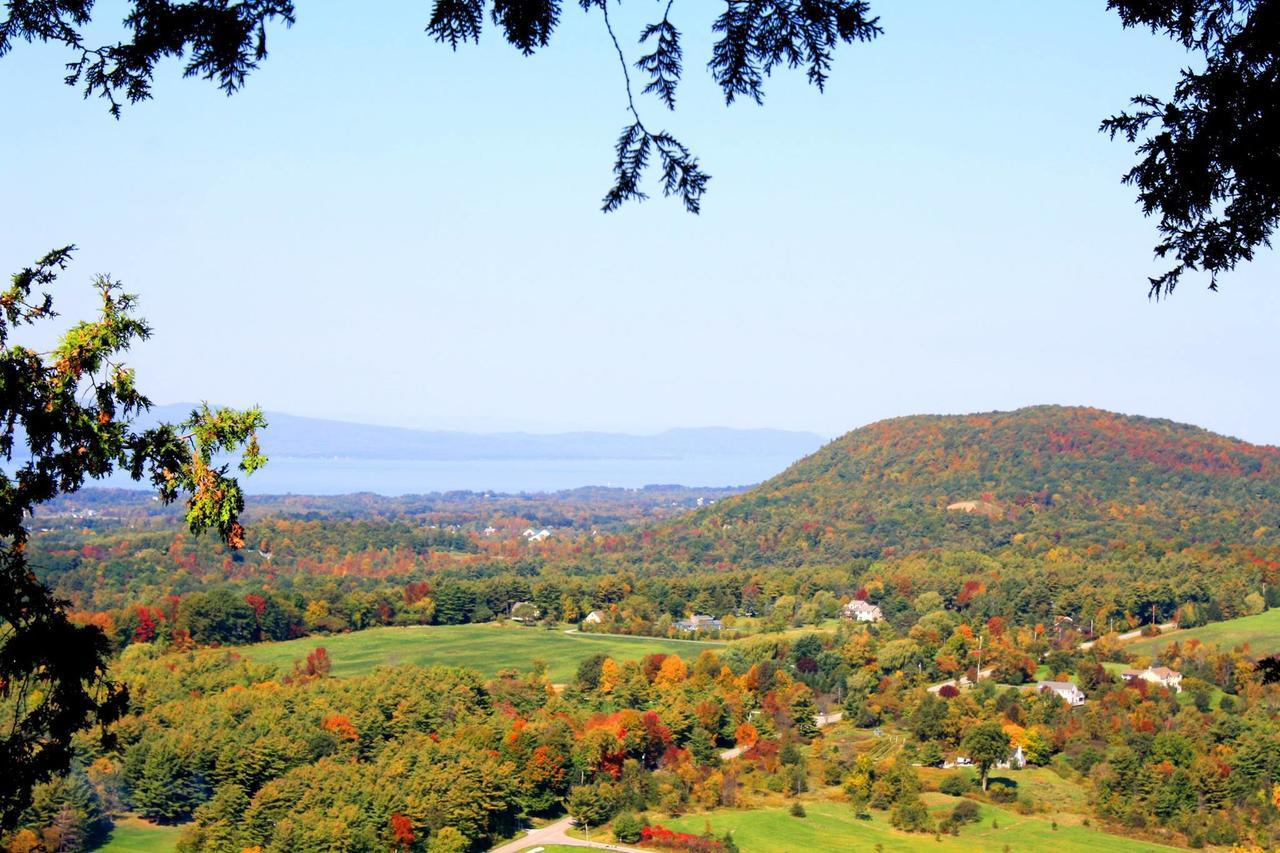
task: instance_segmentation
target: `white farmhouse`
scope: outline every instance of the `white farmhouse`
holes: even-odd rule
[[[843,606],[842,615],[846,618],[853,619],[859,622],[877,622],[882,620],[883,616],[879,607],[862,600],[854,600]]]
[[[1149,667],[1143,670],[1127,669],[1122,672],[1122,678],[1127,681],[1141,680],[1170,689],[1178,693],[1182,692],[1181,684],[1182,674],[1165,666]]]
[[[1051,691],[1074,707],[1082,706],[1085,702],[1085,696],[1083,692],[1076,684],[1069,682],[1044,680],[1036,683],[1036,692]]]
[[[599,624],[603,622],[605,615],[603,611],[599,610],[592,610],[583,620],[584,624]]]

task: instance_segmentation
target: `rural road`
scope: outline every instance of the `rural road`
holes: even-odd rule
[[[652,851],[634,847],[590,841],[572,837],[566,833],[573,826],[572,819],[567,816],[543,827],[532,831],[520,838],[491,849],[489,853],[512,853],[540,846],[555,845],[585,847],[634,853],[652,853]],[[819,727],[825,727],[840,721],[843,716],[843,712],[838,711],[817,715],[816,722]],[[737,747],[720,753],[721,760],[730,760],[737,757],[743,752],[743,748]]]
[[[1124,633],[1117,636],[1117,640],[1122,641],[1126,641],[1140,637],[1143,629],[1140,628],[1135,630]],[[1158,625],[1162,635],[1177,628],[1177,624],[1171,622]],[[1093,640],[1084,642],[1079,645],[1079,650],[1089,650],[1098,640]]]
[[[619,851],[629,851],[629,853],[652,853],[652,851],[634,847],[583,840],[569,836],[566,831],[572,827],[572,819],[566,816],[546,826],[531,831],[523,837],[491,849],[490,853],[515,853],[519,851],[542,846],[555,845],[592,848]]]
[[[624,634],[600,632],[584,632],[575,628],[563,630],[566,635],[589,639],[602,637],[628,639],[634,640],[659,639],[665,642],[673,642],[686,643],[710,647],[718,647],[727,645],[729,641],[719,640],[701,640],[695,639],[662,637],[658,638],[637,634]]]
[[[958,687],[969,683],[967,678],[961,677],[938,683],[927,688],[929,693],[937,694],[944,686],[950,685]],[[991,667],[984,669],[977,673],[978,681],[988,677],[989,679],[995,668]]]
[[[816,723],[819,728],[828,726],[840,721],[843,716],[843,711],[836,711],[826,714],[820,714],[816,716]],[[725,750],[720,753],[720,759],[726,761],[739,757],[746,749],[742,747],[736,747],[731,749]]]

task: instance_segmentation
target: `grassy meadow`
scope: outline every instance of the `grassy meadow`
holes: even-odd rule
[[[1218,622],[1191,629],[1174,631],[1155,637],[1136,640],[1126,645],[1125,650],[1137,655],[1155,656],[1170,643],[1175,640],[1181,643],[1196,639],[1205,644],[1214,645],[1224,649],[1230,649],[1247,643],[1253,654],[1263,656],[1280,652],[1280,609],[1272,609],[1256,615]]]
[[[958,853],[982,853],[1007,849],[1013,853],[1048,850],[1058,853],[1131,853],[1179,849],[1114,835],[1081,824],[1079,815],[1057,815],[1058,829],[1054,830],[1051,816],[1025,816],[983,803],[979,822],[965,826],[958,836],[904,833],[891,826],[887,812],[873,811],[870,820],[857,820],[848,804],[828,801],[804,801],[807,817],[793,817],[785,807],[748,811],[725,809],[657,822],[683,832],[701,834],[708,825],[717,837],[731,830],[735,841],[743,853],[779,853],[882,849],[886,851],[954,851]],[[959,798],[933,793],[921,795],[936,817],[947,815]]]
[[[289,641],[258,644],[235,649],[254,662],[277,665],[284,672],[318,646],[325,647],[333,663],[332,674],[339,677],[367,674],[379,666],[405,664],[432,665],[440,664],[470,667],[488,677],[506,667],[528,670],[535,658],[546,663],[551,681],[559,683],[571,681],[581,660],[599,652],[621,660],[637,659],[651,653],[678,654],[691,663],[704,648],[721,647],[721,643],[574,633],[509,623],[488,623],[446,626],[382,627],[345,634],[307,637]]]
[[[125,816],[116,819],[114,828],[103,845],[95,849],[97,853],[167,853],[176,849],[178,837],[182,827],[157,825],[138,818]]]

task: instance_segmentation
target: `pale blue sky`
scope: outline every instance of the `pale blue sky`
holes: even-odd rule
[[[805,86],[801,72],[774,78],[764,109],[745,103],[726,109],[705,69],[715,3],[676,3],[688,59],[679,112],[668,117],[653,100],[641,106],[648,124],[667,127],[699,153],[713,178],[701,218],[662,198],[605,217],[597,206],[608,184],[612,141],[626,120],[619,70],[598,18],[568,2],[552,50],[526,60],[495,36],[453,54],[423,34],[428,4],[379,4],[301,3],[297,27],[272,32],[272,56],[234,98],[164,65],[154,101],[127,109],[120,123],[61,83],[62,51],[22,44],[0,63],[5,210],[0,266],[13,271],[52,246],[74,241],[83,249],[58,294],[67,315],[86,305],[90,274],[110,270],[140,294],[157,335],[133,356],[144,387],[159,402],[204,398],[310,415],[410,426],[651,429],[707,425],[801,428],[833,435],[882,417],[1062,402],[1177,418],[1261,442],[1280,443],[1280,405],[1275,394],[1280,264],[1272,253],[1224,280],[1219,295],[1188,279],[1167,304],[1145,299],[1155,232],[1118,179],[1134,155],[1096,132],[1097,123],[1138,91],[1169,92],[1185,53],[1148,32],[1123,31],[1101,2],[876,3],[887,33],[873,44],[842,47],[825,96]],[[616,19],[626,43],[658,5],[628,0]]]

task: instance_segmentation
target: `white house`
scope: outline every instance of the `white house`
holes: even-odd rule
[[[1179,693],[1182,691],[1181,685],[1182,677],[1181,673],[1164,666],[1150,667],[1142,670],[1127,669],[1122,672],[1122,678],[1127,681],[1141,680],[1167,688]]]
[[[1051,691],[1074,707],[1085,704],[1085,696],[1082,690],[1075,684],[1071,682],[1053,681],[1046,680],[1037,682],[1036,687],[1037,692]]]
[[[1011,755],[1003,761],[998,763],[997,767],[1001,769],[1023,769],[1027,763],[1021,746],[1019,745]]]
[[[551,533],[548,529],[544,528],[535,532],[532,528],[527,528],[522,534],[525,539],[530,542],[540,542],[550,537]]]
[[[604,620],[605,612],[598,610],[592,610],[583,620],[584,624],[601,624]]]
[[[879,622],[883,617],[881,609],[877,606],[862,600],[852,600],[842,608],[842,616],[861,622]]]

